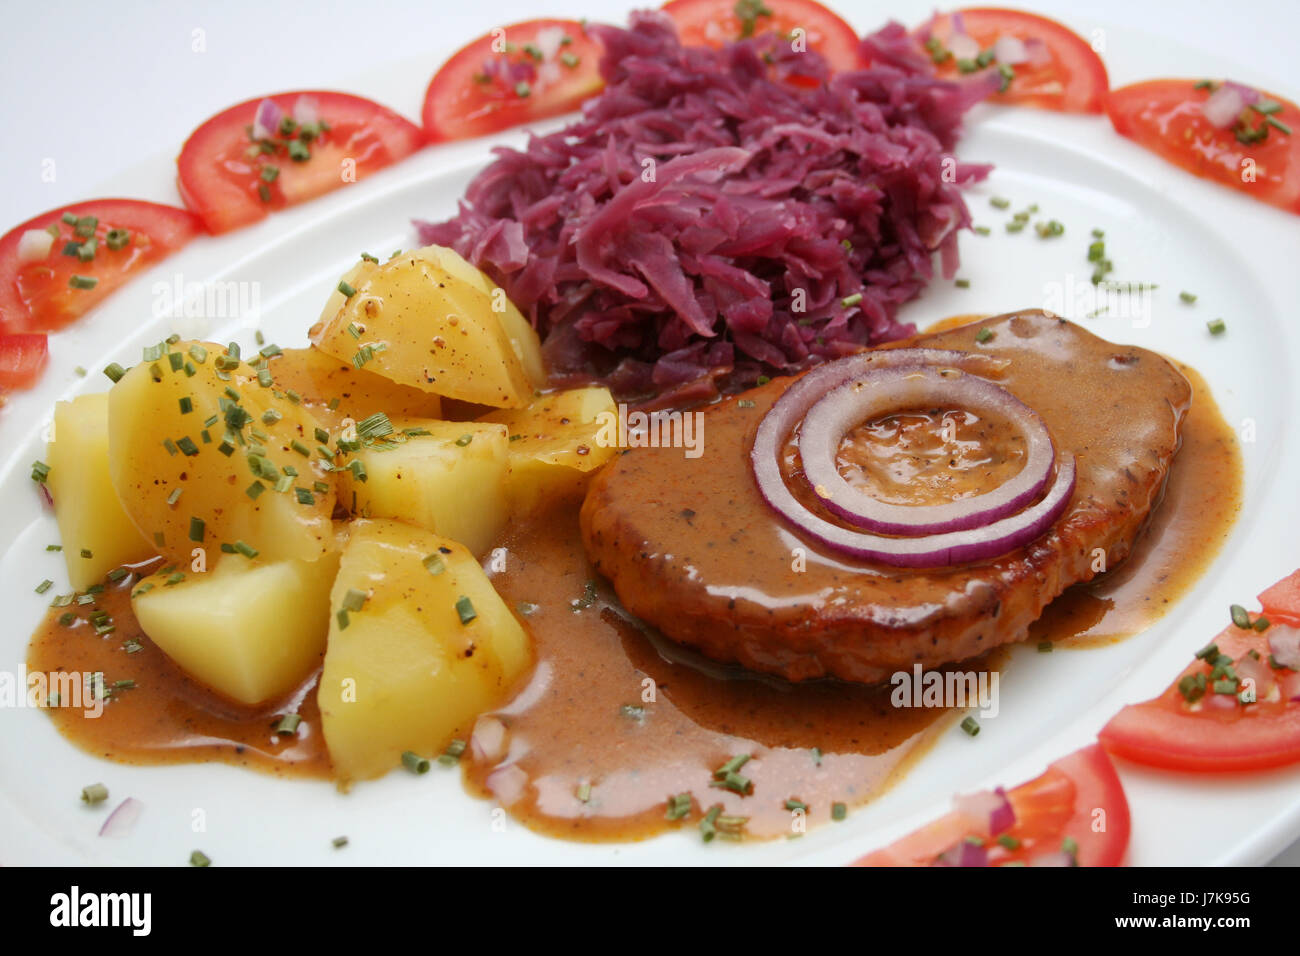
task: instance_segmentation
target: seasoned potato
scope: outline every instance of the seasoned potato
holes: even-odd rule
[[[194,679],[243,704],[256,704],[293,690],[321,661],[328,631],[330,591],[339,562],[339,551],[331,551],[315,561],[253,562],[239,555],[223,555],[212,569],[198,574],[188,570],[161,571],[143,580],[133,591],[132,608],[144,633]]]
[[[51,467],[46,483],[51,494],[71,586],[79,592],[103,580],[105,574],[121,565],[145,561],[157,553],[152,544],[143,538],[122,507],[110,478],[108,428],[108,393],[96,393],[55,405],[53,439],[48,446],[45,461]]]
[[[511,509],[516,514],[526,513],[553,497],[582,489],[595,471],[617,452],[615,444],[604,437],[612,430],[608,423],[616,421],[617,409],[609,391],[602,387],[590,387],[544,395],[524,409],[495,411],[480,420],[505,424],[510,435],[508,484]]]
[[[182,342],[155,361],[145,361],[128,372],[109,392],[109,463],[113,487],[136,528],[170,561],[187,564],[195,546],[256,552],[268,560],[291,559],[316,560],[333,546],[331,519],[335,498],[333,473],[316,449],[325,433],[310,412],[277,389],[259,384],[258,371],[228,355],[220,346]]]
[[[511,689],[532,663],[529,637],[496,592],[472,554],[456,542],[396,521],[355,521],[331,595],[333,612],[318,696],[325,739],[337,778],[344,782],[378,777],[398,765],[405,750],[428,757],[440,752],[454,736],[466,737],[477,715],[504,702]]]
[[[459,278],[440,263],[421,253],[406,253],[382,265],[365,261],[349,272],[340,285],[351,291],[350,296],[337,289],[331,293],[320,322],[312,329],[311,340],[322,351],[398,383],[440,395],[496,407],[521,407],[530,400],[534,387],[489,295],[479,286]]]
[[[500,304],[499,318],[530,381],[534,388],[541,388],[547,379],[538,335],[529,322],[498,286],[483,272],[471,264],[450,247],[428,246],[414,253],[426,257],[440,265],[454,276],[478,288],[493,299],[493,306]]]
[[[354,467],[339,471],[340,500],[357,514],[378,518],[399,518],[460,542],[477,556],[485,553],[503,530],[510,514],[507,503],[508,444],[506,428],[501,424],[403,419],[393,423],[394,434],[365,445],[348,459],[360,461],[366,479],[361,481]]]
[[[358,421],[378,411],[393,417],[441,418],[440,397],[418,389],[397,384],[384,377],[327,354],[313,347],[303,349],[287,349],[270,359],[269,366],[277,390],[297,393],[315,418],[328,429],[337,429],[346,417]]]

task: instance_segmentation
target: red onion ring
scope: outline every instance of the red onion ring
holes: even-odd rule
[[[1073,455],[1065,455],[1058,464],[1056,475],[1046,495],[1030,508],[979,528],[908,538],[893,538],[843,528],[809,511],[789,492],[780,470],[780,454],[784,441],[802,417],[830,388],[835,388],[873,368],[885,369],[918,364],[936,365],[972,371],[981,366],[999,371],[1008,363],[977,354],[927,349],[888,349],[854,355],[810,371],[778,399],[759,424],[751,452],[751,465],[760,493],[767,504],[804,533],[831,549],[862,559],[900,567],[938,567],[997,556],[1038,537],[1063,512],[1075,489],[1076,471]]]
[[[979,527],[1020,510],[1038,497],[1051,474],[1056,452],[1046,426],[1038,415],[1004,389],[978,377],[954,371],[947,372],[919,366],[875,371],[862,379],[850,381],[829,392],[808,411],[801,428],[799,446],[805,476],[826,508],[858,527],[880,533],[906,536],[963,530]],[[835,462],[838,447],[852,426],[893,411],[937,403],[950,402],[967,409],[992,409],[1009,420],[1026,436],[1027,452],[1024,465],[1014,477],[989,492],[936,506],[891,505],[854,488],[840,475]]]
[[[143,804],[138,800],[132,797],[128,797],[112,811],[103,824],[99,832],[99,836],[106,837],[121,837],[129,835],[143,809]]]
[[[1016,820],[1015,812],[1002,787],[992,791],[987,790],[965,795],[960,795],[954,798],[954,805],[957,812],[970,820],[982,831],[980,835],[993,838],[1011,828]]]

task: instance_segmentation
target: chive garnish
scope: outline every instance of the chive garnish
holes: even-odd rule
[[[474,620],[478,616],[471,600],[468,596],[462,595],[455,604],[455,608],[462,625],[467,625]]]
[[[665,816],[665,820],[674,821],[683,819],[690,814],[692,803],[692,799],[689,793],[685,792],[668,797]]]
[[[189,861],[192,866],[202,868],[210,867],[212,861],[206,854],[199,850],[194,850],[191,855]]]
[[[346,847],[349,842],[349,838],[346,836],[340,836],[335,838],[331,841],[333,848],[340,849]]]
[[[44,594],[53,586],[54,582],[49,579],[44,579],[35,589],[35,593],[40,594]]]
[[[1234,604],[1230,606],[1230,614],[1233,624],[1240,629],[1250,629],[1252,625],[1249,614],[1245,608],[1240,605]]]
[[[278,722],[274,725],[274,732],[278,735],[291,735],[296,734],[297,729],[301,722],[301,718],[299,714],[295,713],[291,713],[282,716]]]
[[[843,821],[847,816],[847,807],[845,803],[839,802],[832,803],[831,814],[832,819],[836,821]]]
[[[455,444],[460,447],[468,446],[473,440],[473,433],[465,433],[455,440]]]
[[[1186,291],[1181,291],[1178,296],[1182,302],[1186,304],[1194,304],[1197,300],[1197,295]]]
[[[256,558],[260,552],[241,540],[235,542],[233,546],[236,552],[250,559]]]
[[[197,542],[203,542],[205,535],[205,524],[204,520],[197,517],[191,516],[189,526],[189,540]]]
[[[424,567],[433,575],[441,575],[446,569],[445,563],[441,555],[437,553],[433,553],[426,556],[423,560]]]
[[[74,274],[70,277],[68,285],[72,288],[82,290],[89,290],[95,288],[98,283],[98,279],[94,277],[83,276]]]
[[[402,753],[401,760],[404,767],[409,771],[415,774],[422,774],[427,773],[431,766],[431,762],[426,758],[422,757],[415,753],[409,750]]]
[[[980,731],[980,725],[974,717],[968,716],[961,721],[961,729],[968,735],[972,737],[977,736]]]
[[[356,294],[356,289],[345,281],[341,280],[340,281],[336,289],[349,298]]]
[[[797,798],[791,797],[786,800],[784,804],[785,809],[793,811],[799,810],[805,812],[809,810],[808,805]]]
[[[81,795],[81,800],[89,805],[93,805],[104,802],[108,798],[109,794],[108,788],[101,783],[97,783],[83,788]]]
[[[984,344],[990,341],[995,337],[995,333],[987,327],[980,329],[975,336],[976,343]]]
[[[857,305],[861,303],[863,299],[863,294],[859,292],[841,299],[841,306],[847,309]]]
[[[1211,335],[1221,335],[1226,329],[1226,325],[1223,319],[1217,318],[1207,322],[1207,328]]]

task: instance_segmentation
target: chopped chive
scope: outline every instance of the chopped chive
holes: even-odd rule
[[[756,407],[756,403],[754,401],[747,399],[742,399],[737,402],[737,408],[752,408]]]
[[[341,280],[340,281],[336,289],[349,298],[356,294],[356,289],[345,281]]]
[[[801,800],[792,797],[787,799],[784,804],[785,809],[793,811],[797,810],[807,812],[809,808],[807,804],[803,803]]]
[[[40,594],[44,594],[53,586],[54,582],[49,579],[44,579],[35,589],[35,593]]]
[[[1197,300],[1197,295],[1186,291],[1181,291],[1178,296],[1182,302],[1186,304],[1194,304]]]
[[[832,803],[831,814],[832,819],[836,821],[843,821],[847,816],[847,807],[845,803],[841,802]]]
[[[402,753],[401,760],[404,767],[409,771],[415,774],[422,774],[427,773],[431,766],[431,762],[426,758],[422,757],[415,753],[409,750]]]
[[[423,559],[424,567],[433,575],[440,575],[445,571],[446,565],[440,553],[431,553]]]
[[[89,805],[93,805],[101,803],[108,799],[109,793],[108,788],[101,783],[97,783],[83,788],[81,795],[81,800]]]
[[[460,447],[468,446],[473,440],[473,433],[465,433],[455,440],[455,444]]]
[[[691,810],[692,800],[690,793],[685,792],[668,797],[665,815],[665,819],[671,821],[681,820],[688,816]]]
[[[1234,604],[1230,606],[1230,614],[1233,624],[1240,629],[1251,629],[1252,625],[1249,614],[1245,608],[1240,605]]]
[[[212,861],[206,854],[199,850],[194,850],[189,859],[190,864],[195,867],[204,868],[209,867]]]
[[[344,608],[352,612],[356,612],[362,610],[367,600],[367,593],[358,589],[352,588],[347,591],[342,602]]]
[[[301,721],[300,715],[296,713],[291,713],[282,716],[278,722],[274,725],[274,732],[279,735],[292,735],[296,733]]]
[[[74,274],[70,278],[68,284],[71,288],[82,290],[89,290],[95,288],[98,283],[98,279],[94,277],[83,276]]]
[[[1040,641],[1037,646],[1038,653],[1051,653],[1054,647],[1053,642],[1049,641]]]
[[[1013,851],[1019,848],[1021,844],[1020,840],[1008,834],[1003,834],[997,837],[997,841],[1002,847]]]
[[[205,524],[204,520],[197,517],[191,516],[189,526],[189,540],[197,542],[203,542],[205,535]]]
[[[980,731],[980,725],[974,717],[968,716],[962,720],[960,725],[962,730],[968,735],[972,737],[977,736]]]
[[[257,557],[260,552],[241,540],[234,543],[235,551],[249,559],[253,559]]]
[[[32,463],[31,470],[31,476],[32,480],[38,483],[45,483],[48,477],[50,470],[50,466],[42,461],[37,460]]]
[[[970,288],[970,280],[966,278],[959,278],[954,280],[954,284],[957,288],[966,289]]]
[[[990,205],[1000,210],[1004,210],[1010,207],[1010,200],[1002,197],[994,197],[990,199]]]
[[[1267,630],[1270,625],[1270,621],[1265,617],[1261,616],[1255,620],[1252,626],[1255,631],[1260,632]]]
[[[863,298],[863,294],[859,292],[841,299],[841,306],[847,309],[856,306],[862,302]]]
[[[1207,328],[1211,335],[1221,335],[1226,329],[1226,325],[1223,319],[1217,318],[1206,323]]]
[[[521,98],[527,98],[531,92],[531,85],[526,81],[519,81],[515,87],[515,94]]]
[[[976,332],[975,339],[977,343],[984,344],[990,341],[995,337],[995,333],[990,329],[985,327]]]
[[[311,491],[305,488],[298,487],[294,489],[297,502],[302,505],[311,506],[315,505],[315,498]]]
[[[340,836],[333,839],[331,843],[334,848],[339,849],[346,847],[349,842],[349,838],[346,836]]]
[[[471,600],[468,596],[462,595],[456,602],[455,608],[462,625],[466,625],[476,619],[478,615],[473,605]]]

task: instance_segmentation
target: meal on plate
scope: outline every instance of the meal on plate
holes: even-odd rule
[[[1198,371],[1166,355],[1105,338],[1032,302],[1004,314],[935,315],[925,330],[899,319],[899,308],[957,274],[959,236],[983,237],[967,206],[991,166],[956,157],[963,126],[987,103],[1110,116],[1119,133],[1218,180],[1242,143],[1270,151],[1261,198],[1296,213],[1300,178],[1287,100],[1228,82],[1157,81],[1111,92],[1103,62],[1084,40],[1053,20],[1007,10],[949,11],[909,30],[894,22],[865,37],[813,0],[675,0],[620,27],[554,18],[509,26],[464,46],[430,82],[420,127],[369,99],[308,89],[244,102],[203,123],[179,151],[178,186],[186,209],[122,199],[78,203],[24,223],[0,241],[0,387],[29,387],[48,362],[47,339],[161,257],[339,188],[340,162],[362,179],[431,144],[548,121],[518,148],[498,147],[455,209],[417,220],[412,248],[357,258],[290,342],[203,340],[174,333],[103,369],[109,385],[56,403],[47,449],[31,473],[57,523],[67,583],[39,582],[51,605],[28,647],[30,673],[86,675],[38,701],[70,741],[113,762],[216,762],[337,783],[340,802],[381,776],[460,767],[467,788],[541,834],[610,842],[688,829],[704,842],[796,836],[843,821],[901,777],[945,733],[979,735],[981,709],[1015,645],[1055,646],[1140,633],[1195,583],[1231,527],[1242,491],[1239,445]],[[1268,767],[1299,760],[1300,586],[1293,577],[1264,593],[1261,616],[1233,606],[1232,624],[1159,699],[1123,709],[1093,743],[1019,787],[958,797],[953,814],[862,859],[868,865],[1116,865],[1126,858],[1130,813],[1112,757],[1184,770]],[[1067,226],[1029,206],[1005,224],[1056,241]],[[1085,240],[1094,286],[1112,283],[1103,231]],[[86,802],[125,807],[95,783]]]

